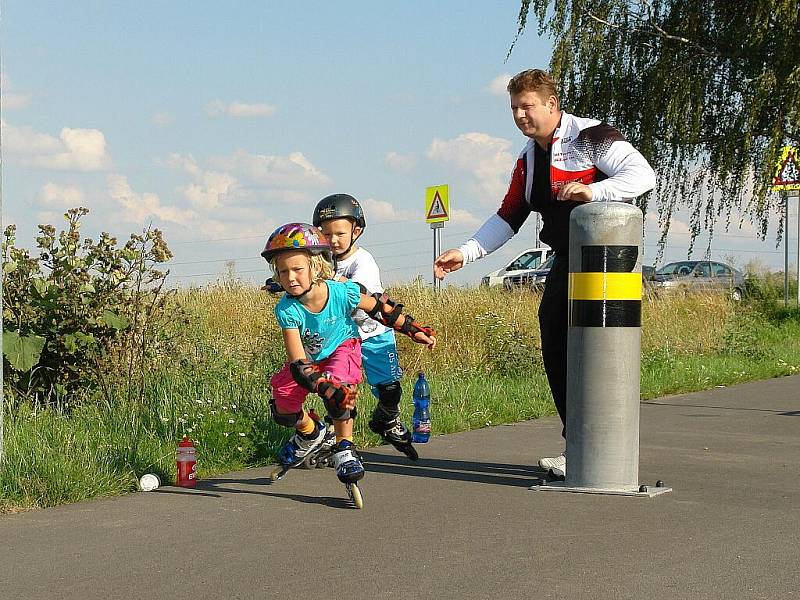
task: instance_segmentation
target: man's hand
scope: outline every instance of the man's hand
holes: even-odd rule
[[[577,182],[569,182],[560,188],[557,197],[558,200],[569,200],[581,202],[588,202],[592,200],[593,194],[592,189],[587,185]]]
[[[457,270],[463,267],[464,263],[464,257],[460,250],[456,249],[449,249],[437,257],[434,262],[434,276],[442,281],[447,273]]]

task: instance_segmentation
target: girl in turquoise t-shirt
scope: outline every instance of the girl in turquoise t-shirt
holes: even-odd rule
[[[359,509],[361,502],[356,482],[363,477],[364,467],[353,443],[353,414],[356,402],[356,386],[361,380],[361,340],[351,313],[360,308],[372,317],[432,349],[436,342],[433,331],[416,323],[411,315],[402,315],[402,305],[394,302],[384,294],[371,296],[363,295],[356,283],[331,281],[333,274],[331,247],[318,229],[303,223],[290,223],[275,230],[269,238],[262,255],[270,264],[285,293],[275,308],[275,316],[282,330],[288,361],[271,379],[272,397],[270,404],[274,420],[281,425],[295,428],[296,432],[279,451],[278,458],[283,467],[278,477],[320,450],[326,438],[326,426],[304,409],[305,398],[310,391],[319,394],[333,423],[335,435],[333,458],[338,478],[344,483]]]

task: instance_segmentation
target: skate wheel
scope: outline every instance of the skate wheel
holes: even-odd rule
[[[363,498],[360,489],[356,483],[351,484],[347,484],[347,492],[356,509],[363,509]]]
[[[409,445],[407,449],[404,450],[404,452],[410,460],[415,461],[419,460],[419,456],[417,451],[413,446]]]
[[[273,481],[277,481],[281,479],[285,473],[284,469],[281,467],[274,470],[270,473],[270,479]]]
[[[306,458],[302,463],[302,468],[307,469],[313,469],[317,467],[317,457],[312,455]]]

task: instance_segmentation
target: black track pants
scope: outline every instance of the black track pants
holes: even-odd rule
[[[568,257],[557,257],[546,279],[545,289],[538,313],[540,326],[543,362],[556,409],[562,422],[562,436],[566,438],[566,393],[567,359],[568,309],[567,295],[568,281]]]

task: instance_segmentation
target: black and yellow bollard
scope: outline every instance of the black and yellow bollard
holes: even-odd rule
[[[581,492],[652,496],[671,490],[662,486],[644,486],[639,483],[639,429],[641,302],[642,297],[641,250],[643,219],[641,210],[625,202],[593,202],[578,207],[571,212],[568,298],[569,306],[566,417],[566,477],[563,483],[550,484],[540,489]]]

